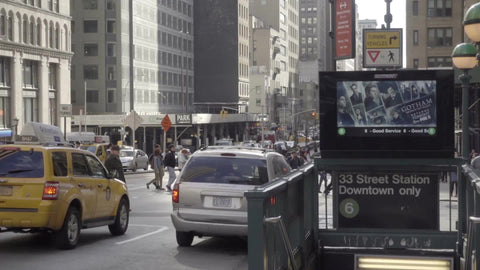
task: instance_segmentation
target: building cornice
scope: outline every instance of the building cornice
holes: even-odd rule
[[[41,8],[35,7],[37,6],[32,6],[15,1],[11,0],[0,0],[0,4],[3,3],[31,11],[37,13],[42,13],[49,16],[54,17],[65,20],[72,21],[72,17],[70,16],[54,12],[47,9]]]
[[[72,56],[73,58],[73,53],[71,52],[60,51],[53,49],[38,47],[31,46],[24,44],[5,41],[0,41],[0,49],[7,50],[15,51],[37,55],[42,55],[46,56],[59,58],[71,60]]]

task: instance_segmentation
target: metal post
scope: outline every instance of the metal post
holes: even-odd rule
[[[89,131],[87,129],[87,83],[88,82],[84,81],[84,90],[85,94],[84,99],[84,105],[85,121],[85,132]]]
[[[387,7],[386,16],[385,14],[384,18],[386,25],[386,29],[390,29],[390,25],[392,21],[392,14],[390,12],[390,3],[393,1],[391,0],[385,0]]]
[[[164,128],[163,131],[164,129],[163,138],[163,149],[164,153],[167,153],[166,146],[166,132]]]
[[[134,58],[134,54],[133,33],[133,12],[134,14],[133,5],[133,0],[130,0],[129,3],[129,68],[130,90],[130,111],[134,110],[134,62],[133,64]]]
[[[66,126],[67,120],[66,122],[67,117],[64,117],[64,138],[66,141]],[[15,128],[16,130],[16,127]],[[16,134],[16,131],[15,132]]]
[[[468,111],[469,97],[469,93],[468,93],[471,76],[468,74],[468,70],[463,70],[463,73],[459,77],[462,87],[462,157],[465,163],[469,158],[469,115]],[[463,235],[466,231],[466,220],[468,216],[469,209],[467,209],[466,195],[467,195],[466,188],[467,190],[467,180],[465,176],[461,172],[461,168],[457,168],[458,184],[458,202],[459,206],[458,229],[458,242],[457,251],[461,256],[463,252]],[[463,254],[464,256],[467,254]]]

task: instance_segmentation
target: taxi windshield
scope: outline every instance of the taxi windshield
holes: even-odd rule
[[[39,178],[44,176],[43,153],[38,151],[33,151],[33,149],[29,151],[22,151],[15,149],[0,149],[0,177],[25,178]]]
[[[90,151],[88,152],[95,153],[96,151],[96,146],[80,146],[80,149]]]
[[[123,150],[121,152],[120,150],[119,156],[122,157],[133,157],[133,151]]]

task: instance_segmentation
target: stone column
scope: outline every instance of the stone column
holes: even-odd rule
[[[57,108],[60,108],[60,104],[71,104],[71,79],[70,75],[71,69],[71,63],[69,59],[60,59],[58,66],[57,77],[57,90],[56,94],[57,100]],[[71,132],[71,117],[67,117],[66,121],[66,133]],[[65,129],[64,124],[64,120],[57,123],[60,123],[61,128],[63,132]]]
[[[217,141],[216,132],[216,124],[212,124],[212,134],[213,140],[212,144],[215,145],[216,145],[216,139]]]
[[[209,145],[208,138],[208,125],[206,124],[204,125],[203,126],[203,144],[204,146],[208,146]]]
[[[44,123],[49,124],[49,71],[48,73],[49,65],[47,56],[42,56],[41,60],[39,63],[38,80],[39,89],[37,99],[38,97],[38,108],[39,114],[38,121]]]
[[[14,52],[10,65],[11,83],[10,103],[11,105],[11,120],[15,118],[19,119],[17,130],[19,135],[24,123],[23,104],[22,70],[23,60],[20,52]]]

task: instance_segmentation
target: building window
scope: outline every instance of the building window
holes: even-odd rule
[[[107,0],[107,10],[115,10],[115,1],[117,0]]]
[[[107,102],[110,104],[115,103],[115,90],[113,89],[109,89],[107,93]]]
[[[11,15],[10,17],[9,15],[8,22],[8,30],[7,28],[8,34],[8,40],[13,41],[13,15]]]
[[[99,94],[98,90],[87,90],[87,95],[86,100],[87,98],[87,103],[98,103],[99,98]]]
[[[0,87],[9,87],[10,85],[10,62],[9,58],[4,57],[0,57]]]
[[[283,24],[287,23],[286,22],[286,18],[285,14],[281,13],[280,14],[280,22]]]
[[[83,8],[89,10],[94,10],[98,8],[98,5],[97,0],[83,0]]]
[[[37,66],[37,62],[29,60],[24,60],[23,65],[23,87],[26,88],[38,88],[38,78],[37,74],[38,74]]]
[[[452,16],[452,0],[428,0],[428,16],[431,17],[448,17]]]
[[[428,31],[428,46],[431,47],[452,46],[452,28],[429,28]]]
[[[419,41],[419,32],[418,30],[414,30],[413,33],[413,45],[418,45]]]
[[[97,33],[97,20],[84,20],[84,33]]]
[[[413,68],[418,69],[419,67],[419,59],[413,59]]]
[[[418,7],[418,3],[419,5],[418,0],[414,0],[412,3],[412,15],[414,16],[418,16],[418,8],[419,6]]]
[[[57,66],[58,65],[50,63],[52,64],[49,64],[49,89],[52,90],[56,90],[57,88]]]
[[[31,97],[27,98],[24,98],[24,121],[25,123],[32,122],[38,122],[38,99],[35,97]]]
[[[59,11],[59,0],[53,0],[53,10],[58,13]]]
[[[107,46],[107,56],[110,57],[114,57],[116,56],[115,47],[115,43],[108,43]]]
[[[49,10],[52,11],[53,11],[53,0],[48,0],[47,5]]]
[[[9,105],[9,99],[8,97],[0,96],[0,128],[5,128],[9,127],[10,112]]]
[[[116,23],[115,20],[108,20],[107,23],[107,33],[115,33],[115,27]]]
[[[107,68],[107,80],[115,80],[116,78],[115,66],[111,65],[110,64]]]
[[[41,40],[42,42],[41,33],[41,22],[38,22],[36,29],[37,27],[37,45],[40,46],[41,46]]]
[[[95,80],[99,79],[98,78],[98,66],[96,65],[85,65],[84,68],[84,79]]]
[[[428,57],[428,67],[452,67],[452,60],[450,56],[446,56],[442,57]]]
[[[98,44],[84,44],[84,56],[98,56]]]

